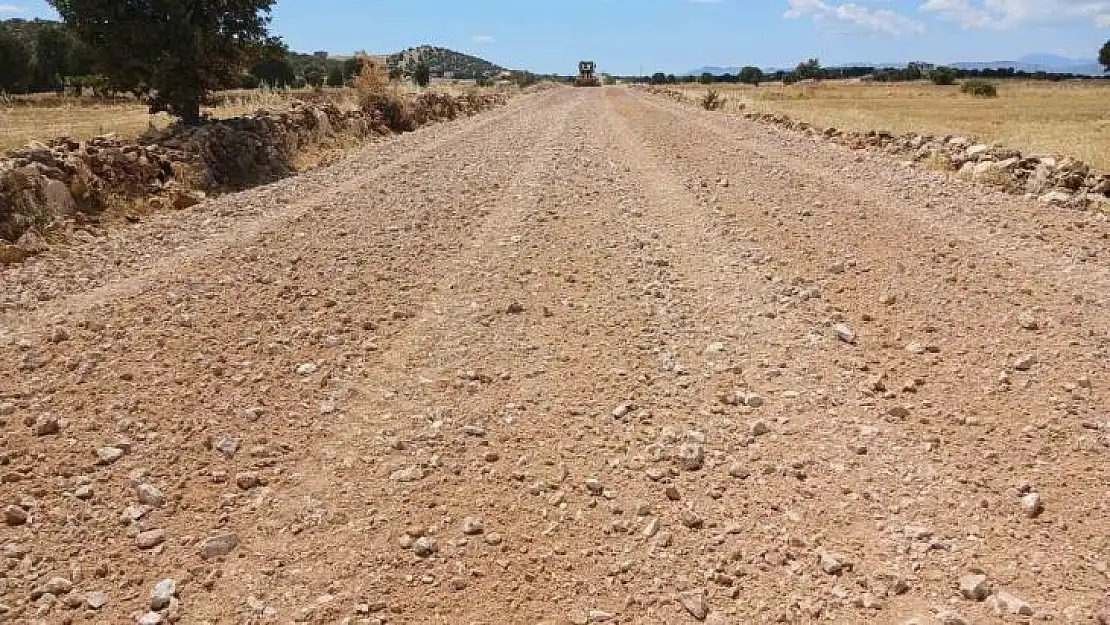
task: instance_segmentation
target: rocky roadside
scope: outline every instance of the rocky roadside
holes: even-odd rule
[[[955,172],[960,178],[1000,188],[1008,192],[1037,199],[1044,204],[1110,211],[1110,174],[1097,172],[1081,160],[1067,156],[1024,154],[1018,150],[995,144],[988,144],[966,136],[913,133],[898,135],[882,130],[863,132],[844,131],[833,127],[820,127],[780,113],[746,112],[744,118],[782,127],[856,149],[875,149],[906,158],[903,163],[909,165],[916,164],[945,171]],[[694,103],[682,93],[668,89],[650,88],[648,92],[688,104]]]
[[[142,201],[151,210],[181,210],[196,205],[210,195],[247,188],[287,177],[295,172],[294,159],[303,151],[329,143],[364,140],[410,130],[432,122],[452,120],[506,103],[508,96],[503,92],[466,94],[459,96],[428,92],[412,98],[406,119],[387,118],[381,110],[344,110],[332,103],[294,102],[288,111],[260,111],[254,115],[217,121],[190,128],[177,126],[130,141],[109,135],[82,141],[63,138],[27,146],[0,160],[0,263],[16,263],[47,248],[44,235],[66,223],[89,224],[117,205]]]

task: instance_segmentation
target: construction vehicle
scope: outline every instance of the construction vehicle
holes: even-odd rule
[[[593,61],[583,61],[579,63],[579,75],[575,82],[575,87],[597,87],[601,86],[601,81],[595,76],[596,66]]]

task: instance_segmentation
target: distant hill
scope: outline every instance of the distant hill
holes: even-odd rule
[[[492,77],[506,70],[502,67],[480,58],[444,48],[424,45],[388,55],[389,68],[398,68],[407,73],[411,73],[415,66],[422,61],[428,65],[433,75],[440,76],[449,72],[456,78]]]

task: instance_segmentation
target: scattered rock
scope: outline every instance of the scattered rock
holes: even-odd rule
[[[970,625],[970,622],[962,615],[957,612],[950,610],[942,610],[936,614],[936,620],[942,625]]]
[[[156,585],[151,594],[150,609],[156,611],[161,610],[168,606],[173,598],[177,596],[177,582],[173,579],[168,578],[160,581]]]
[[[771,428],[764,420],[758,420],[749,425],[749,432],[752,436],[757,437],[771,433]]]
[[[679,598],[680,602],[689,614],[699,621],[704,621],[709,614],[709,610],[704,590],[691,590],[680,593]]]
[[[1036,363],[1036,357],[1031,354],[1026,354],[1015,360],[1013,366],[1016,371],[1029,371]]]
[[[680,466],[687,471],[698,471],[703,467],[705,456],[703,446],[695,442],[685,442],[678,449],[677,456]]]
[[[982,602],[990,595],[991,589],[986,576],[982,574],[968,574],[961,578],[959,584],[959,589],[962,596],[966,599],[978,602]]]
[[[71,591],[73,587],[73,583],[68,579],[60,577],[52,577],[45,583],[41,589],[42,594],[51,594],[57,596],[65,595]]]
[[[848,326],[844,324],[835,324],[834,330],[839,340],[848,344],[854,344],[856,341],[856,336],[853,330]]]
[[[136,486],[136,492],[138,500],[142,503],[154,507],[158,507],[163,506],[166,500],[164,494],[156,487],[150,484],[144,483]]]
[[[200,556],[206,560],[212,559],[228,555],[239,545],[239,538],[237,534],[233,533],[227,533],[205,539],[201,544],[199,551]]]
[[[235,482],[238,488],[245,491],[250,490],[262,485],[262,479],[257,473],[251,472],[240,472],[235,477]]]
[[[482,534],[484,531],[484,525],[481,519],[473,517],[466,517],[463,521],[463,528],[462,530],[464,535],[472,536]]]
[[[208,443],[209,448],[220,453],[228,459],[232,458],[237,452],[241,444],[240,439],[227,436],[218,436],[214,435],[209,437]]]
[[[313,375],[318,369],[318,365],[315,363],[303,363],[296,368],[296,372],[298,375],[303,377]]]
[[[100,447],[96,452],[97,458],[97,464],[102,465],[108,465],[112,464],[124,456],[125,453],[123,449],[111,446]]]
[[[1026,330],[1034,331],[1039,329],[1040,325],[1035,316],[1032,313],[1026,312],[1019,315],[1018,320],[1020,327]]]
[[[1036,518],[1042,513],[1044,509],[1041,497],[1037,492],[1030,492],[1021,498],[1021,507],[1024,514],[1030,518]]]
[[[33,433],[38,436],[42,436],[58,434],[61,429],[59,419],[54,415],[49,414],[39,416],[34,422],[32,426]]]
[[[85,602],[88,607],[93,610],[98,610],[105,606],[108,602],[108,597],[106,593],[99,591],[95,591],[87,594],[85,598]]]
[[[422,468],[414,466],[403,469],[397,470],[391,473],[389,479],[392,481],[404,483],[410,483],[419,481],[424,478],[424,472]]]
[[[728,472],[731,477],[739,479],[746,479],[751,476],[751,472],[741,464],[732,464],[729,469]]]
[[[996,616],[1013,615],[1030,617],[1035,614],[1030,604],[1006,591],[1000,590],[987,600],[987,604]]]
[[[161,625],[164,621],[163,617],[160,613],[151,611],[153,612],[148,612],[139,617],[137,621],[138,625]]]
[[[16,505],[7,505],[4,510],[4,519],[6,524],[10,526],[21,526],[27,523],[29,516],[26,510],[20,506]]]
[[[139,533],[136,537],[135,542],[140,549],[151,549],[161,544],[165,541],[166,535],[165,531],[160,529],[154,529]]]
[[[435,541],[429,537],[423,536],[416,539],[412,545],[413,552],[420,558],[428,558],[435,554],[437,550],[437,545]]]

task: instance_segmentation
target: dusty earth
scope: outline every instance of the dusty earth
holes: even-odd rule
[[[381,143],[333,167],[83,240],[0,274],[0,605],[0,620],[22,623],[806,623],[1105,623],[1110,616],[1110,253],[1106,218],[1039,205],[750,122],[618,89],[560,90],[520,97],[504,108]]]

